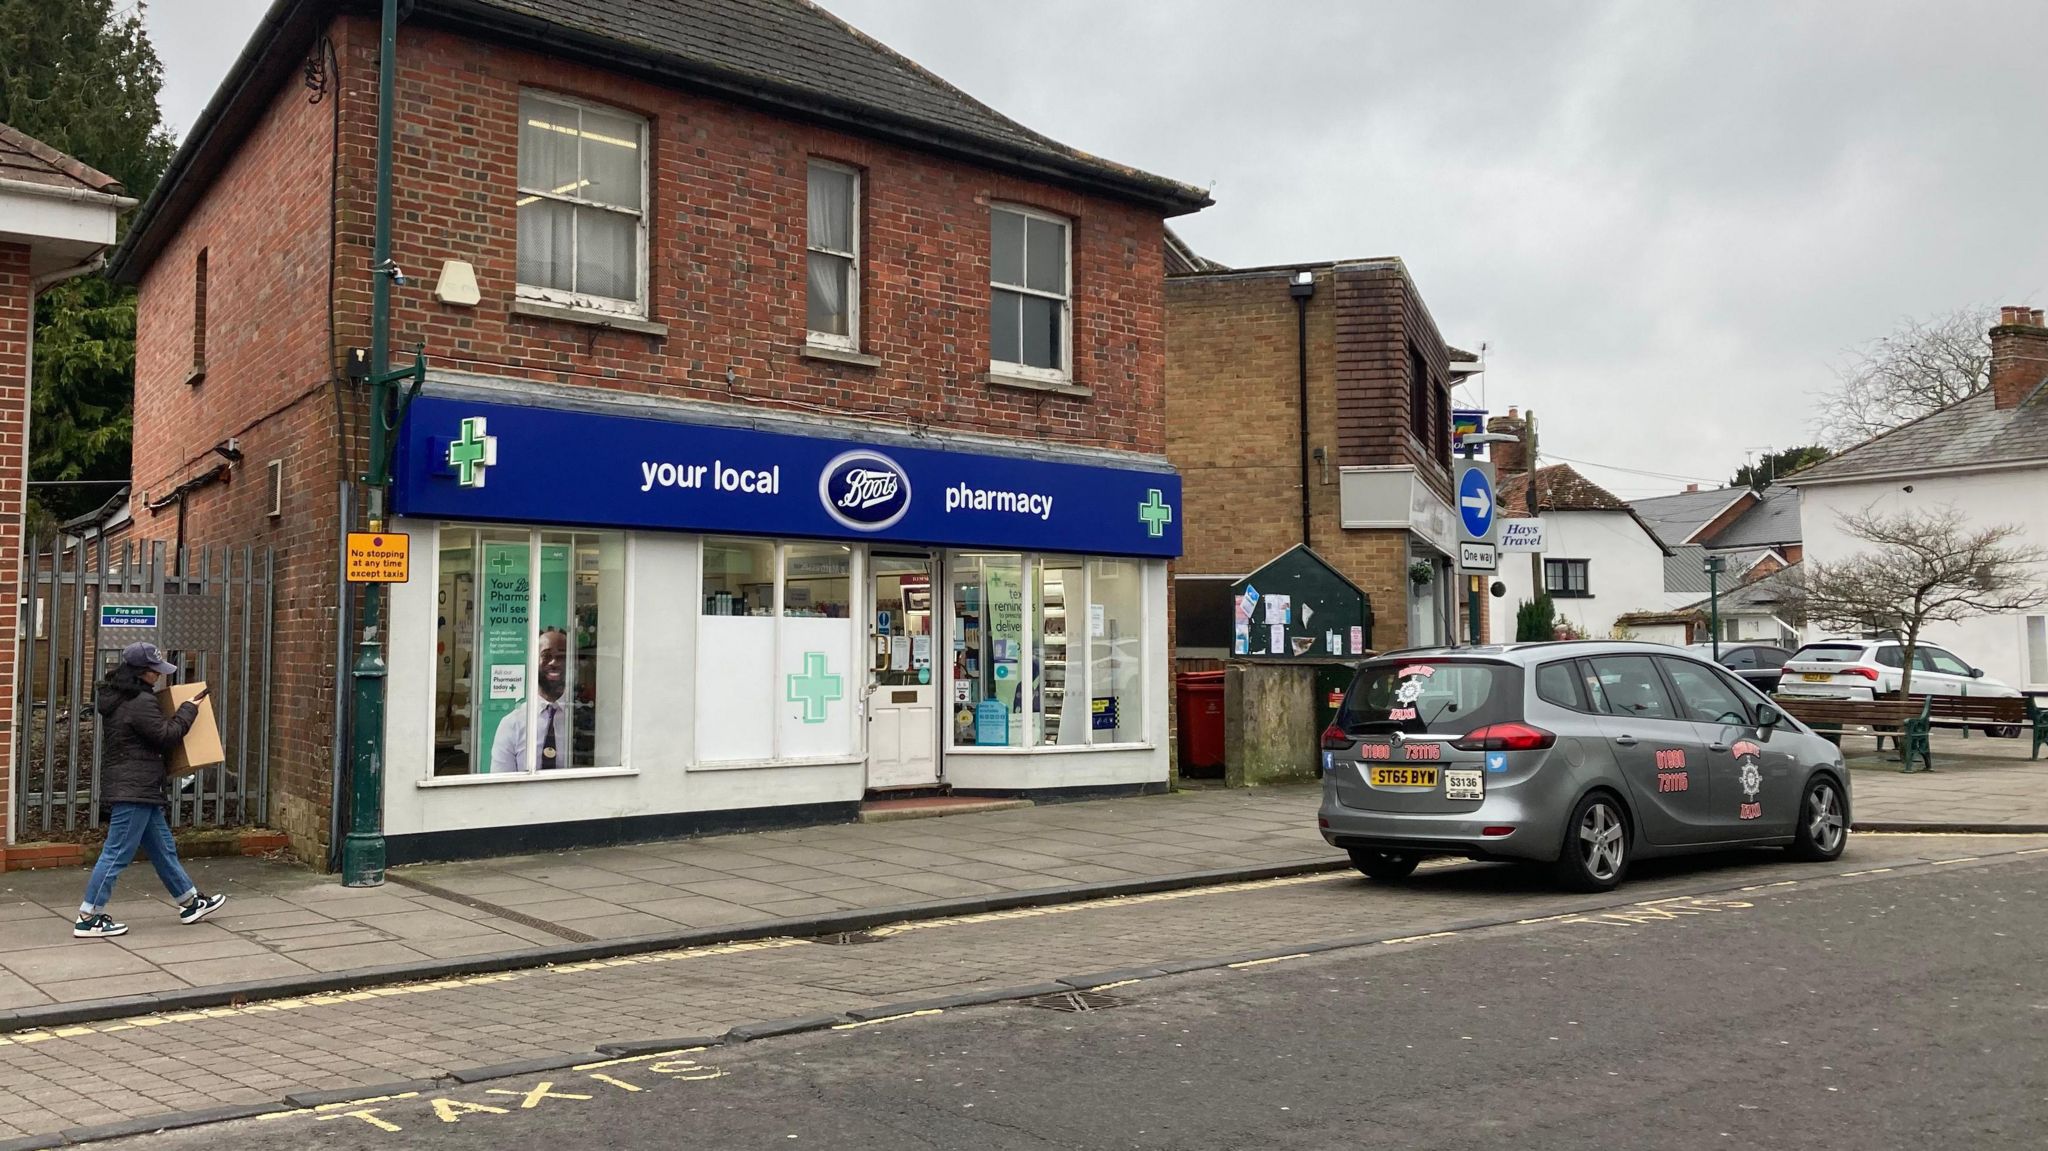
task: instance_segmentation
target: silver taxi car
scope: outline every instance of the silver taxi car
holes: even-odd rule
[[[1434,854],[1547,865],[1564,887],[1598,892],[1618,886],[1635,858],[1756,845],[1782,845],[1800,860],[1829,860],[1843,852],[1850,822],[1850,787],[1841,752],[1726,670],[1682,650],[1640,642],[1578,641],[1396,652],[1360,664],[1335,721],[1323,734],[1321,834],[1372,879],[1399,879]]]

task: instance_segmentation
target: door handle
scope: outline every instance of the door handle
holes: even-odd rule
[[[1717,753],[1724,753],[1730,751],[1730,745],[1722,743],[1715,743],[1710,745],[1710,750]]]
[[[1636,746],[1638,742],[1633,736],[1627,735],[1623,735],[1615,738],[1615,743],[1624,747],[1632,747]]]

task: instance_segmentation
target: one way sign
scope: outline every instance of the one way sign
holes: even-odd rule
[[[1492,545],[1495,541],[1497,509],[1491,464],[1483,461],[1462,461],[1456,490],[1462,542]]]

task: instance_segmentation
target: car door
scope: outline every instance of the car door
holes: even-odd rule
[[[1969,666],[1947,651],[1938,647],[1920,646],[1915,652],[1915,678],[1916,694],[1964,695],[1972,681]],[[1923,676],[1929,681],[1924,689],[1919,686]]]
[[[1610,655],[1584,660],[1586,692],[1616,765],[1627,785],[1646,840],[1658,845],[1683,845],[1711,842],[1720,836],[1714,824],[1704,747],[1698,727],[1680,714],[1654,661],[1649,655]]]
[[[1783,665],[1790,659],[1792,653],[1782,648],[1770,647],[1759,647],[1754,649],[1757,665],[1755,672],[1741,676],[1762,694],[1769,695],[1775,693],[1781,681]]]
[[[1720,669],[1681,658],[1659,657],[1658,662],[1669,681],[1678,707],[1699,732],[1703,748],[1703,764],[1712,800],[1712,819],[1719,832],[1714,838],[1731,840],[1788,834],[1794,820],[1800,782],[1795,776],[1796,757],[1782,747],[1770,747],[1772,733],[1755,725],[1757,701]]]
[[[1753,675],[1757,666],[1756,648],[1750,647],[1740,647],[1731,649],[1724,648],[1719,661],[1721,665],[1745,679]]]

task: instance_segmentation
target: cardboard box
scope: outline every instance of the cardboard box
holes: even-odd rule
[[[167,773],[172,779],[225,762],[225,754],[216,714],[210,697],[199,701],[197,718],[181,744],[167,755]],[[196,698],[207,686],[203,681],[174,684],[157,695],[165,715],[171,715],[184,703]]]

